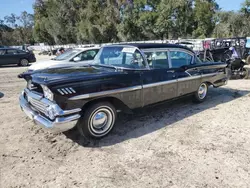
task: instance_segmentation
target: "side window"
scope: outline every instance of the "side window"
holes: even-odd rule
[[[143,68],[145,67],[145,63],[143,58],[141,54],[137,49],[134,53],[124,53],[123,56],[123,64],[125,64],[133,67],[134,68]]]
[[[17,53],[21,54],[25,54],[26,52],[22,50],[18,50]]]
[[[191,64],[192,60],[192,58],[193,56],[187,53],[179,51],[172,51],[171,50],[170,55],[172,66],[172,68],[178,68],[182,66],[189,65]]]
[[[9,51],[8,49],[6,54],[10,55],[17,54],[17,50],[10,49]]]
[[[81,61],[93,60],[96,55],[98,51],[99,50],[87,50],[89,51],[85,51],[77,55],[76,57],[78,57],[82,60]]]
[[[168,53],[167,51],[157,51],[155,52],[144,52],[144,54],[145,54],[148,61],[150,67],[153,68],[159,69],[161,68],[165,69],[169,68]]]

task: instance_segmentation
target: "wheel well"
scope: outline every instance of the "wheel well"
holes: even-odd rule
[[[114,97],[105,97],[103,98],[94,99],[86,103],[82,108],[82,109],[86,109],[90,106],[97,103],[102,102],[109,102],[114,106],[116,110],[120,110],[126,113],[132,114],[132,110],[120,100]],[[84,110],[81,111],[84,113]]]
[[[25,59],[28,60],[28,58],[24,57],[23,57],[18,60],[21,62],[21,60]]]
[[[214,86],[212,83],[207,81],[208,82],[204,82],[209,86]]]

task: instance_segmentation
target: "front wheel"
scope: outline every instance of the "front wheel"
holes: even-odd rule
[[[78,129],[81,134],[82,135],[87,138],[101,138],[107,135],[112,129],[115,123],[116,119],[116,110],[115,108],[111,103],[107,102],[100,102],[92,105],[88,107],[82,117],[77,124]]]
[[[198,89],[194,94],[194,102],[199,103],[203,102],[203,100],[204,102],[207,96],[208,89],[208,85],[206,83],[202,83],[199,87]]]

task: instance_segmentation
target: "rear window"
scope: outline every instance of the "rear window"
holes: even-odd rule
[[[170,54],[170,56],[172,64],[172,68],[179,68],[186,65],[190,65],[192,61],[192,56],[190,54],[180,51],[171,51]]]

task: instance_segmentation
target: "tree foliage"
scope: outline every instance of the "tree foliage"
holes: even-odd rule
[[[32,14],[28,14],[25,10],[24,12],[22,12],[20,16],[14,15],[16,14],[11,14],[10,16],[6,16],[5,15],[4,20],[0,20],[0,44],[7,45],[18,45],[25,44],[34,43],[32,30],[33,28],[34,23],[34,19]]]
[[[0,23],[0,43],[11,44],[16,44],[36,42],[45,42],[49,44],[90,43],[100,43],[124,41],[147,40],[190,38],[223,37],[227,37],[246,36],[250,35],[250,0],[245,0],[241,8],[238,12],[228,11],[221,11],[215,0],[90,0],[35,0],[34,7],[34,16],[24,11],[19,17],[13,14],[4,18]]]

